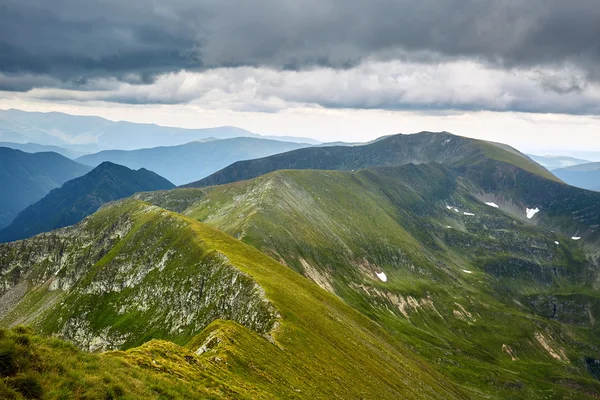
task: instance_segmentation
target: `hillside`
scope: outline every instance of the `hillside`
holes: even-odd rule
[[[276,171],[248,181],[197,189],[189,188],[135,195],[141,199],[189,216],[231,234],[314,281],[375,321],[449,377],[483,397],[488,394],[495,398],[541,398],[541,393],[550,398],[581,398],[598,392],[598,375],[593,366],[600,343],[596,321],[600,314],[599,259],[585,248],[596,246],[589,235],[579,240],[544,228],[543,220],[550,218],[544,206],[528,219],[528,208],[536,208],[535,204],[519,206],[514,200],[494,197],[456,170],[437,163],[430,164],[366,169],[354,172],[301,170]],[[583,191],[525,172],[535,184],[536,179],[571,190]],[[562,221],[571,218],[571,210],[563,210]],[[598,195],[593,198],[597,215],[600,199]]]
[[[558,169],[552,172],[558,177],[570,185],[589,190],[600,191],[600,162],[590,163],[578,165],[566,168]]]
[[[462,137],[443,132],[439,133],[423,132],[418,134],[389,136],[361,146],[310,147],[259,159],[237,162],[199,181],[184,186],[187,187],[203,187],[224,184],[252,178],[277,170],[292,169],[346,170],[351,171],[365,168],[383,166],[397,166],[411,163],[418,164],[436,162],[451,166],[472,166],[491,160],[514,164],[525,170],[552,180],[557,180],[552,174],[526,156],[507,146]]]
[[[174,188],[173,184],[153,172],[143,169],[135,171],[119,165],[106,162],[100,165],[85,175],[67,182],[61,187],[53,190],[39,201],[31,205],[19,213],[11,224],[0,231],[0,242],[6,242],[26,238],[37,234],[77,223],[87,216],[93,213],[102,205],[108,202],[130,196],[136,192],[157,190]]]
[[[188,183],[205,177],[237,161],[263,157],[308,146],[303,144],[254,138],[233,138],[231,139],[215,140],[203,142],[193,142],[178,146],[164,147],[126,151],[113,150],[101,152],[80,157],[77,161],[94,167],[105,161],[116,163],[134,169],[145,168],[155,172],[177,185]]]
[[[91,170],[91,168],[78,163],[56,153],[46,152],[32,154],[10,148],[0,147],[0,185],[3,194],[0,198],[0,229],[8,225],[21,210],[40,199],[53,189],[59,187],[67,181],[85,174]]]
[[[5,327],[26,322],[44,334],[55,334],[89,350],[120,349],[124,351],[87,355],[55,340],[17,338],[23,334],[19,329],[2,336],[16,351],[34,354],[35,363],[22,369],[40,383],[48,398],[108,398],[110,391],[134,398],[316,398],[441,399],[466,398],[467,394],[417,357],[388,332],[316,285],[249,246],[206,225],[136,200],[125,200],[105,207],[79,224],[19,242],[0,245],[1,296],[0,324]],[[3,385],[17,384],[9,377]]]
[[[238,137],[262,137],[257,134],[240,128],[228,126],[199,129],[188,129],[122,121],[117,122],[98,117],[72,115],[55,112],[44,113],[38,112],[27,112],[14,109],[0,110],[0,141],[21,143],[32,142],[44,145],[53,145],[88,153],[113,149],[132,150],[142,148],[179,145],[194,141],[206,139],[220,139]],[[279,141],[305,142],[316,144],[315,140],[284,137],[276,137]],[[273,138],[266,136],[262,138]]]

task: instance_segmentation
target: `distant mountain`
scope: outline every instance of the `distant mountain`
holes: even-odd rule
[[[39,233],[63,227],[77,223],[87,216],[93,213],[105,203],[127,197],[137,192],[170,189],[174,187],[172,183],[153,172],[143,169],[135,171],[123,166],[107,162],[106,161],[85,175],[67,182],[62,187],[53,190],[39,201],[19,213],[12,223],[0,232],[0,242],[8,242],[33,236]]]
[[[77,161],[94,167],[105,161],[109,161],[135,169],[144,168],[154,171],[177,185],[185,184],[205,177],[219,170],[236,161],[262,157],[297,149],[308,146],[307,144],[303,144],[270,140],[259,138],[233,138],[201,142],[193,142],[177,146],[152,148],[128,151],[118,150],[105,151],[80,157]]]
[[[51,152],[45,152],[33,154],[5,147],[0,147],[0,185],[1,189],[0,202],[0,229],[8,225],[21,210],[40,199],[53,189],[59,187],[67,181],[85,174],[91,170],[91,168],[71,160],[59,154]]]
[[[54,145],[87,153],[115,149],[129,150],[162,146],[172,146],[209,138],[220,139],[238,137],[262,137],[257,134],[240,128],[227,126],[203,129],[189,129],[159,126],[154,124],[144,124],[121,121],[117,122],[98,117],[86,116],[78,116],[54,112],[49,113],[31,112],[12,109],[8,110],[0,110],[0,141],[20,143],[32,142],[47,145]],[[281,136],[276,139],[290,142],[290,138]],[[316,142],[306,138],[304,142]],[[296,137],[291,141],[298,141]]]
[[[355,170],[380,166],[397,166],[411,163],[418,164],[436,162],[452,166],[468,165],[472,166],[481,161],[492,160],[511,163],[523,169],[546,178],[556,180],[551,173],[518,151],[508,146],[458,136],[445,132],[438,133],[422,132],[417,134],[388,136],[364,145],[354,146],[312,147],[258,159],[237,162],[199,181],[191,183],[186,187],[201,187],[228,183],[253,178],[275,170],[292,169]]]
[[[558,155],[556,156],[540,156],[528,154],[530,158],[546,168],[551,170],[573,166],[583,164],[591,162],[589,161],[573,157],[563,156]]]
[[[582,164],[566,168],[557,169],[552,172],[558,177],[570,185],[590,190],[600,191],[600,162]]]
[[[58,146],[46,145],[42,145],[35,143],[20,143],[4,142],[0,142],[0,147],[6,147],[23,151],[28,153],[49,152],[54,152],[69,158],[72,159],[83,156],[86,153],[67,149]]]

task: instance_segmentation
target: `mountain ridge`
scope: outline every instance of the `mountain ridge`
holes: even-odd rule
[[[4,242],[22,239],[44,232],[74,224],[96,211],[103,203],[127,197],[139,191],[166,189],[175,187],[172,183],[155,173],[146,169],[132,170],[126,167],[108,162],[104,162],[86,174],[67,182],[62,186],[53,190],[37,202],[29,206],[18,214],[12,223],[0,231],[0,241]]]

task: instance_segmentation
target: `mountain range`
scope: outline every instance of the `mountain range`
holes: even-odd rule
[[[558,177],[571,185],[589,190],[600,191],[600,162],[590,163],[582,164],[566,168],[557,169],[552,172]]]
[[[553,170],[589,163],[590,161],[572,157],[564,156],[540,156],[528,154],[530,158],[544,167],[550,170]]]
[[[201,129],[189,129],[170,127],[165,127],[153,124],[142,124],[123,121],[115,122],[100,117],[84,116],[78,116],[54,112],[47,113],[29,112],[14,109],[0,110],[0,141],[19,143],[33,142],[43,145],[59,146],[74,151],[89,153],[105,150],[111,150],[118,149],[127,150],[184,144],[189,142],[206,139],[220,139],[238,137],[253,137],[314,144],[319,142],[308,138],[298,138],[281,136],[273,137],[259,135],[240,128],[232,127],[221,127]]]
[[[76,224],[16,242],[0,244],[0,326],[13,329],[0,332],[0,360],[8,359],[0,392],[16,396],[34,386],[48,397],[153,398],[340,398],[508,399],[559,398],[595,399],[600,395],[600,293],[600,193],[570,186],[527,156],[506,145],[465,138],[447,133],[424,132],[412,135],[392,135],[363,145],[307,147],[252,160],[239,161],[182,188],[130,188],[134,196],[106,204]],[[31,223],[48,215],[66,215],[98,188],[95,183],[112,170],[110,182],[122,181],[135,170],[105,162],[89,173],[50,193],[29,216],[15,219]]]
[[[185,184],[205,177],[227,166],[236,161],[256,158],[285,152],[308,146],[307,144],[303,144],[247,137],[236,138],[198,142],[193,142],[177,146],[151,148],[127,151],[121,150],[109,150],[80,157],[75,160],[81,163],[95,167],[103,162],[108,161],[135,169],[144,168],[154,171],[177,185]]]
[[[60,186],[67,181],[80,176],[90,171],[90,167],[78,163],[56,153],[50,152],[44,152],[32,154],[10,148],[0,147],[0,183],[4,195],[0,197],[0,229],[8,225],[21,210],[40,199],[51,190]]]
[[[87,216],[95,212],[99,207],[108,202],[128,197],[137,192],[166,189],[170,189],[175,187],[172,183],[151,171],[145,169],[133,170],[126,167],[108,162],[104,162],[85,175],[67,182],[59,188],[54,189],[40,200],[26,208],[18,214],[12,223],[0,231],[0,242],[5,242],[17,240],[77,223]]]

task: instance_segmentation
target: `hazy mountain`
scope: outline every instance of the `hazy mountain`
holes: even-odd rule
[[[255,138],[234,138],[228,139],[188,143],[180,146],[162,147],[129,151],[112,150],[84,156],[76,160],[87,165],[95,166],[105,161],[109,161],[135,169],[144,168],[154,171],[177,185],[188,183],[205,177],[219,170],[236,161],[261,157],[284,152],[308,146],[309,145]]]
[[[17,150],[4,147],[0,147],[0,185],[2,189],[2,195],[0,195],[0,228],[4,227],[12,221],[19,211],[40,199],[53,189],[58,187],[67,181],[87,173],[91,168],[73,161],[61,155],[51,152],[45,152],[32,154]]]
[[[353,170],[377,166],[394,166],[412,163],[421,163],[438,162],[447,165],[473,165],[482,160],[510,161],[523,169],[551,179],[556,179],[551,173],[514,149],[507,146],[453,135],[445,132],[441,133],[422,132],[418,134],[388,136],[360,146],[311,147],[258,159],[237,162],[199,181],[185,185],[191,187],[209,186],[253,178],[275,170],[288,169],[308,169]]]
[[[172,146],[209,138],[220,139],[238,137],[261,137],[259,135],[240,128],[232,127],[221,127],[202,129],[188,129],[160,126],[153,124],[144,124],[121,121],[115,122],[98,117],[86,116],[78,116],[54,112],[49,113],[27,112],[11,109],[9,110],[0,110],[0,141],[20,143],[32,142],[47,145],[54,145],[87,153],[115,149],[129,150],[162,146]],[[299,142],[299,138],[277,137],[278,140]],[[304,142],[318,142],[308,139],[303,139]]]
[[[591,162],[589,161],[577,158],[564,156],[540,156],[528,154],[530,158],[546,168],[551,170],[573,166],[583,164]]]
[[[40,200],[26,208],[18,214],[12,223],[0,231],[0,241],[4,242],[17,240],[32,236],[39,233],[48,231],[77,223],[87,216],[95,212],[99,207],[105,203],[127,197],[137,192],[174,188],[173,184],[155,173],[145,169],[133,170],[126,167],[108,162],[104,162],[85,175],[67,182],[61,187],[53,190]]]
[[[570,185],[590,190],[600,191],[600,162],[583,164],[582,164],[566,168],[559,169],[552,171],[555,175]]]
[[[83,156],[85,153],[67,149],[56,146],[46,145],[42,145],[34,143],[20,143],[4,142],[0,142],[0,147],[5,147],[20,150],[28,153],[49,152],[54,152],[69,158],[74,159]]]

